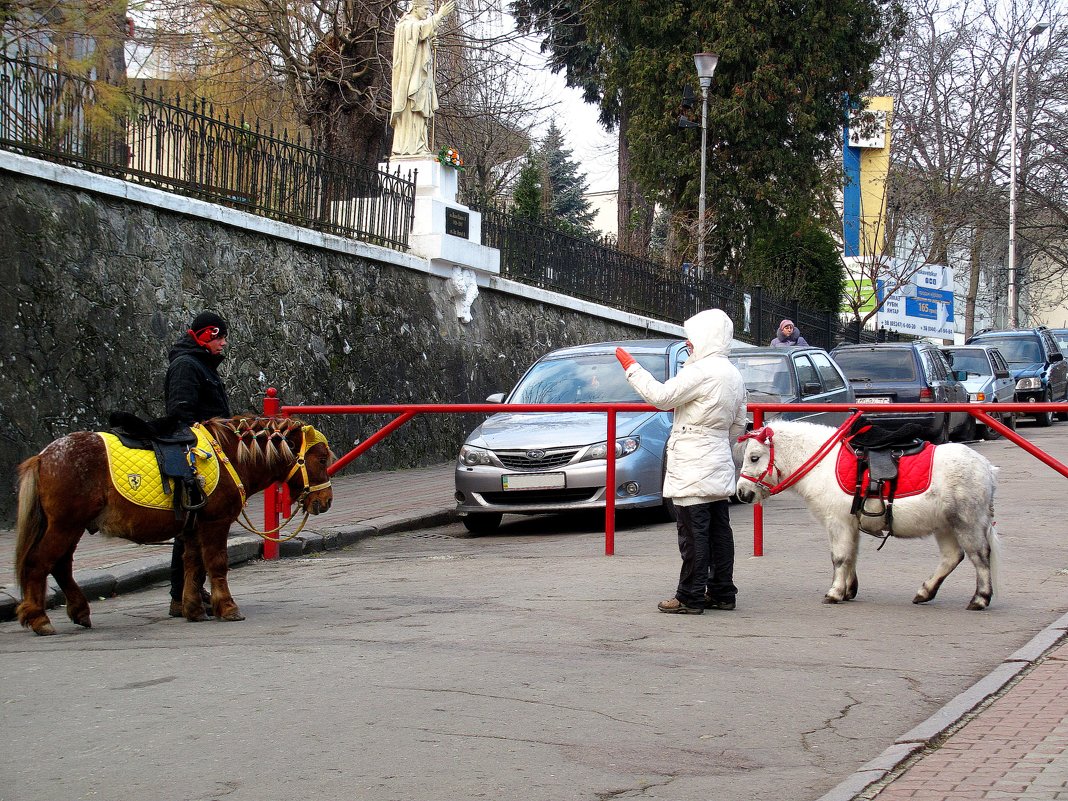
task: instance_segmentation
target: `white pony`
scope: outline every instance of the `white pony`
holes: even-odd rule
[[[892,525],[895,538],[917,538],[935,535],[942,557],[934,574],[922,584],[912,602],[918,604],[933,600],[942,583],[967,554],[977,571],[976,591],[967,608],[981,611],[989,606],[996,578],[999,541],[992,519],[997,469],[987,459],[963,444],[944,444],[935,448],[930,485],[923,493],[897,499],[893,502]],[[836,462],[843,443],[836,441],[825,457],[793,485],[815,518],[822,522],[829,533],[834,576],[823,603],[837,603],[855,598],[858,588],[856,569],[861,515],[850,513],[854,497],[840,488],[836,475]],[[797,421],[776,421],[748,435],[736,496],[745,503],[760,503],[779,490],[776,485],[790,477],[835,436],[836,428]]]

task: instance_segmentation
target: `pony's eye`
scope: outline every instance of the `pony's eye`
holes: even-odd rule
[[[754,463],[758,462],[760,460],[760,456],[756,454],[752,454],[750,457],[750,461]]]

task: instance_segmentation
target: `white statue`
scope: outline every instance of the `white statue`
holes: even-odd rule
[[[439,106],[435,84],[432,46],[436,31],[442,19],[455,8],[454,0],[448,0],[437,13],[430,14],[429,0],[413,0],[411,9],[398,20],[394,33],[391,116],[390,121],[394,131],[391,153],[396,156],[431,155],[428,138],[430,120]]]

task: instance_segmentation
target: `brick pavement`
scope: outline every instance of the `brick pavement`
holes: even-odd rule
[[[925,750],[916,761],[874,794],[861,797],[875,801],[982,801],[986,799],[1025,799],[1029,801],[1062,801],[1068,798],[1068,644],[1060,644],[1018,681],[961,727]]]

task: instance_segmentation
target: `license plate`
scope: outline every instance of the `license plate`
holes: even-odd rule
[[[564,489],[566,485],[564,473],[539,473],[537,474],[522,474],[502,476],[502,487],[504,491],[518,490]]]
[[[892,403],[891,398],[887,397],[857,397],[856,402],[860,404]]]

